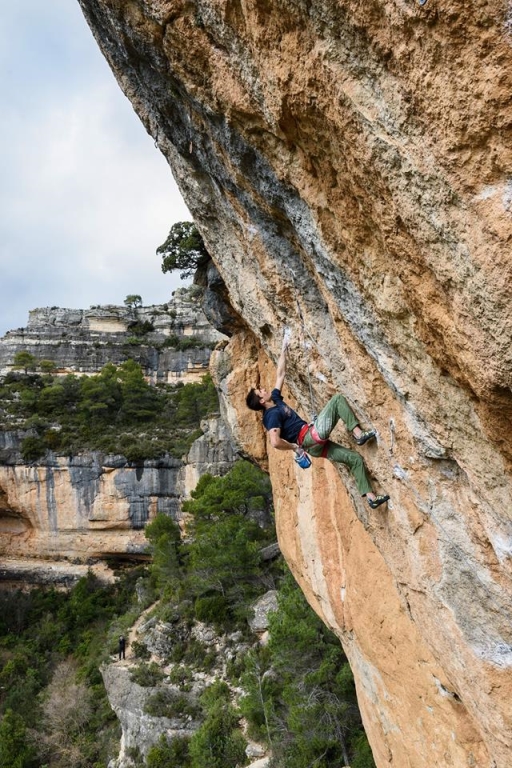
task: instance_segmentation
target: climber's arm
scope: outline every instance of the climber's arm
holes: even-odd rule
[[[281,391],[284,381],[286,373],[286,357],[287,349],[289,342],[289,335],[285,331],[285,335],[283,339],[282,347],[280,356],[278,360],[277,367],[275,384],[274,388]]]
[[[290,443],[280,437],[280,428],[274,428],[269,430],[269,434],[270,442],[273,448],[280,450],[292,450],[296,451],[298,449],[298,445],[295,443]]]

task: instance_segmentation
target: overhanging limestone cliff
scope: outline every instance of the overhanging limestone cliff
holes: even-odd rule
[[[243,395],[257,371],[271,379],[283,323],[296,329],[289,376],[290,393],[304,406],[308,401],[308,364],[318,404],[338,388],[347,395],[361,419],[379,429],[379,445],[363,450],[372,473],[393,498],[388,512],[369,515],[348,478],[318,461],[309,475],[296,475],[289,455],[269,455],[281,546],[311,602],[342,639],[353,663],[365,723],[378,765],[423,766],[439,765],[508,767],[512,736],[511,513],[511,199],[512,40],[507,5],[497,0],[474,6],[455,0],[447,7],[432,0],[422,7],[415,0],[287,2],[208,0],[187,3],[171,0],[80,0],[85,15],[121,86],[169,162],[228,289],[232,305],[245,324],[217,357],[217,379],[225,394],[225,410],[244,449],[263,462],[267,460],[261,427],[243,407]]]

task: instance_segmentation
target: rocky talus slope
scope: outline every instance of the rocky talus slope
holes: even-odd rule
[[[339,636],[352,663],[366,728],[378,766],[509,768],[512,743],[512,533],[511,262],[512,16],[508,3],[496,0],[479,3],[402,0],[319,0],[315,3],[248,0],[80,0],[84,15],[126,95],[169,162],[224,282],[240,322],[227,347],[216,356],[217,378],[225,397],[225,412],[244,450],[271,470],[281,548],[312,605]],[[361,420],[378,428],[379,442],[361,449],[378,486],[391,494],[392,504],[372,514],[346,474],[319,460],[308,473],[296,468],[289,453],[267,451],[259,420],[245,411],[243,398],[258,374],[271,385],[283,324],[293,327],[287,396],[307,409],[309,372],[317,404],[339,389],[346,394]]]
[[[226,667],[240,659],[252,648],[256,646],[268,627],[268,611],[277,609],[276,593],[271,591],[262,597],[254,606],[256,615],[249,623],[253,634],[249,641],[243,639],[240,631],[219,635],[210,625],[195,621],[190,628],[185,623],[162,620],[153,606],[145,610],[130,631],[125,659],[114,658],[102,666],[101,671],[110,703],[121,724],[120,755],[109,763],[109,768],[132,768],[134,753],[145,757],[163,734],[169,741],[181,737],[190,737],[200,726],[202,718],[199,698],[202,692],[215,681],[228,679]],[[200,647],[203,661],[208,658],[207,666],[200,666],[200,658],[189,664],[171,661],[174,647],[186,640]],[[267,768],[268,758],[261,757],[267,752],[265,746],[249,741],[246,751],[250,764],[249,768]],[[136,671],[140,665],[149,663],[157,667],[162,678],[151,684],[142,685],[137,682]],[[156,710],[151,704],[157,695],[167,701],[166,712]],[[144,661],[133,651],[146,648],[148,659]],[[233,701],[240,695],[240,690],[232,688]]]

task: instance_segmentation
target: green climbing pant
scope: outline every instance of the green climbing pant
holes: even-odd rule
[[[324,456],[334,463],[342,463],[348,467],[355,479],[358,489],[362,496],[372,492],[369,476],[362,457],[358,452],[351,450],[329,440],[326,446],[317,444],[313,439],[309,430],[304,439],[302,446],[311,456],[316,457]],[[350,433],[359,423],[346,400],[341,394],[337,394],[329,401],[314,421],[314,425],[320,438],[327,439],[337,423],[341,419]]]

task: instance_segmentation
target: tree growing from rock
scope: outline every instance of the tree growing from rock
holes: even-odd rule
[[[124,300],[124,305],[131,309],[136,309],[142,306],[142,296],[134,294],[128,294]]]
[[[28,375],[28,371],[34,371],[37,366],[37,359],[27,350],[21,350],[16,353],[14,358],[13,367],[16,369],[23,369],[24,373]]]
[[[162,258],[162,269],[163,273],[180,270],[180,278],[185,279],[191,277],[197,269],[209,260],[209,256],[201,236],[194,222],[178,222],[173,225],[165,242],[156,251]]]

